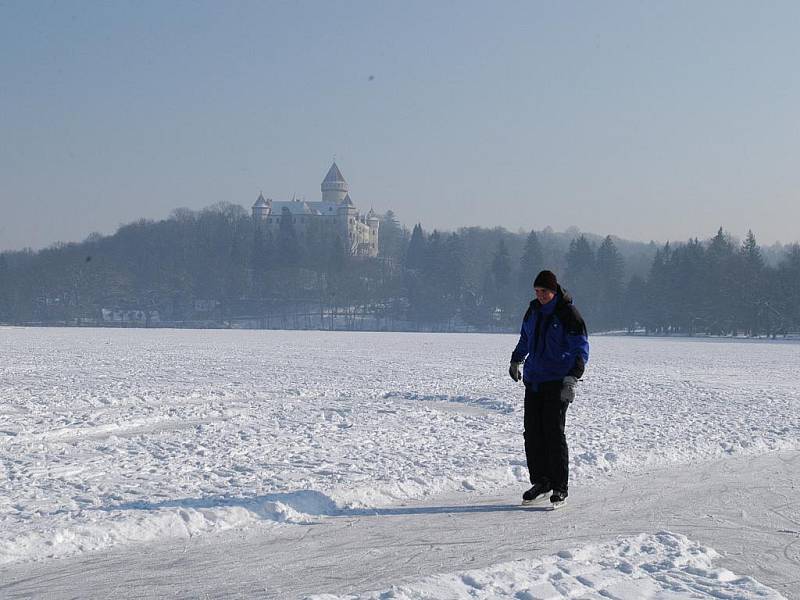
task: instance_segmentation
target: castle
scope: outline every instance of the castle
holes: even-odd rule
[[[378,241],[379,219],[372,209],[366,216],[361,216],[350,198],[348,185],[334,161],[321,185],[322,200],[318,202],[309,202],[304,200],[276,201],[265,199],[261,193],[252,207],[252,217],[257,227],[261,228],[276,236],[283,222],[289,218],[298,238],[302,240],[313,240],[322,244],[320,247],[329,247],[338,236],[349,253],[354,256],[375,257],[378,253]]]

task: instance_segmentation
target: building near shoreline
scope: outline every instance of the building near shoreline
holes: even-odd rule
[[[349,195],[349,186],[334,161],[321,185],[322,200],[318,202],[293,199],[289,201],[274,201],[260,194],[252,208],[252,217],[257,227],[276,237],[283,226],[291,225],[298,239],[306,242],[313,241],[317,247],[329,248],[338,237],[344,247],[352,256],[375,257],[378,253],[379,218],[372,209],[365,215],[361,215]]]

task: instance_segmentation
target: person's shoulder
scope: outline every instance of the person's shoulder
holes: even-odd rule
[[[523,321],[527,321],[531,315],[536,309],[536,308],[538,301],[536,300],[532,300],[529,304],[529,305],[524,315],[523,320]]]
[[[586,333],[586,327],[582,316],[576,306],[571,302],[564,302],[557,309],[557,316],[569,333],[584,334]]]

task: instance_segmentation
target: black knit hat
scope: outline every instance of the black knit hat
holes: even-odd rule
[[[558,285],[557,279],[555,274],[548,270],[542,270],[537,276],[534,281],[534,288],[538,287],[548,289],[556,293]]]

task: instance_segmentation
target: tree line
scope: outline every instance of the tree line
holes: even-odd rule
[[[745,240],[737,245],[721,227],[710,240],[703,242],[696,239],[677,245],[666,244],[657,251],[647,278],[633,277],[628,284],[623,310],[627,328],[640,327],[652,333],[771,335],[800,331],[800,247],[797,243],[789,245],[776,266],[767,265],[752,230],[748,232]]]
[[[0,254],[0,323],[102,324],[108,310],[136,310],[163,323],[220,326],[237,319],[253,326],[337,327],[395,329],[515,331],[532,297],[532,280],[540,269],[554,270],[579,307],[591,331],[625,330],[659,334],[775,335],[800,329],[800,245],[784,246],[776,259],[768,262],[751,231],[740,245],[721,229],[709,240],[657,246],[571,231],[556,233],[549,229],[512,232],[499,228],[468,227],[452,232],[403,227],[391,211],[381,216],[378,259],[350,257],[342,240],[304,240],[294,229],[291,218],[283,219],[275,235],[259,228],[241,206],[224,203],[199,211],[178,208],[167,220],[129,223],[108,237],[94,234],[81,243],[58,244],[40,251],[7,252]]]

